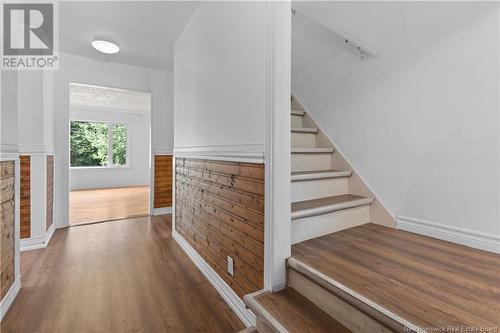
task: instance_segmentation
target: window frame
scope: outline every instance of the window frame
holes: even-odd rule
[[[100,120],[92,120],[81,118],[71,118],[69,122],[69,168],[72,169],[77,169],[81,170],[86,169],[122,169],[131,168],[130,161],[130,141],[131,143],[130,134],[130,127],[128,122],[117,120],[118,121]],[[82,122],[99,123],[106,124],[108,129],[108,165],[100,166],[71,166],[71,126],[72,122]],[[115,125],[125,126],[126,130],[126,154],[125,152],[126,163],[123,165],[117,165],[113,164],[113,126]]]

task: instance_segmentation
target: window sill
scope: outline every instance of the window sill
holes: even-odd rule
[[[70,165],[70,170],[108,170],[125,169],[129,169],[132,167],[129,165],[124,165],[122,166],[89,166],[75,167],[71,167]]]

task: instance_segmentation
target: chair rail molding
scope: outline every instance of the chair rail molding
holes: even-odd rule
[[[475,248],[500,254],[500,235],[493,235],[462,228],[446,225],[431,221],[400,215],[397,218],[397,229],[403,230],[427,236]]]
[[[174,148],[173,153],[175,157],[190,158],[194,158],[229,161],[234,162],[259,163],[264,163],[265,159],[265,148],[264,144],[244,144],[240,145],[213,145],[201,146],[179,147]]]

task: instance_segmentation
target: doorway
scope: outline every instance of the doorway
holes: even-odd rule
[[[108,221],[149,215],[150,209],[151,155],[151,93],[147,92],[76,83],[69,84],[69,156],[69,225],[76,225]]]

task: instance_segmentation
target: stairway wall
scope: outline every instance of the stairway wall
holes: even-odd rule
[[[341,40],[319,26],[298,15],[292,19],[292,91],[305,108],[312,115],[342,153],[394,216],[408,217],[455,230],[484,239],[489,235],[500,235],[499,214],[499,60],[499,3],[445,2],[438,3],[386,2],[310,2],[306,3],[294,3],[372,47],[379,53],[376,57],[362,59]]]

